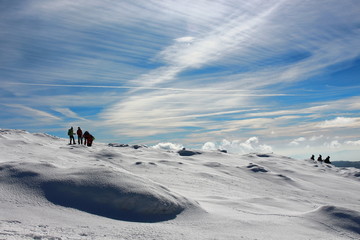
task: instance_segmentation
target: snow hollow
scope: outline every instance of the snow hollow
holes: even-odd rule
[[[329,164],[321,164],[308,159],[295,159],[274,154],[264,154],[250,153],[246,155],[229,154],[225,152],[215,151],[184,150],[179,152],[162,150],[144,146],[131,146],[124,144],[108,144],[95,142],[93,147],[78,145],[68,145],[68,140],[44,134],[33,134],[25,131],[0,129],[0,239],[360,239],[360,170],[355,168],[339,168]]]

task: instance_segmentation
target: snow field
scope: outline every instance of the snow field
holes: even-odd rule
[[[32,134],[25,131],[2,129],[0,133],[0,200],[0,239],[290,239],[333,239],[360,239],[360,203],[359,170],[351,168],[344,169],[307,160],[298,160],[274,154],[257,154],[237,155],[220,152],[197,151],[187,150],[185,154],[140,146],[135,147],[116,144],[109,145],[95,142],[92,148],[76,145],[67,145],[67,140],[43,134]]]

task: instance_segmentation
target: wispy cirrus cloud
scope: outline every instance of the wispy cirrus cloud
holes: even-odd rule
[[[62,119],[50,113],[40,110],[29,107],[19,104],[1,104],[4,106],[12,109],[12,111],[16,112],[17,115],[20,115],[31,118],[37,121],[45,122],[47,121],[49,122],[54,121],[58,121]]]
[[[9,119],[16,109],[52,120],[65,126],[68,122],[90,120],[92,128],[97,126],[114,137],[147,141],[166,141],[169,137],[189,143],[207,142],[211,139],[237,139],[240,134],[243,138],[242,143],[254,136],[283,146],[303,136],[307,141],[296,141],[301,147],[314,136],[324,136],[312,143],[339,135],[339,143],[356,139],[352,130],[358,129],[359,108],[358,84],[355,78],[360,54],[359,35],[360,7],[356,0],[343,2],[332,0],[325,3],[314,1],[267,1],[263,0],[195,1],[109,1],[84,0],[31,1],[1,1],[0,6],[1,15],[0,28],[0,64],[0,98],[2,103],[15,105],[6,108],[1,114]],[[345,123],[345,119],[354,121]]]
[[[77,119],[81,120],[86,121],[86,119],[82,117],[78,116],[79,115],[71,110],[72,109],[66,108],[62,108],[56,107],[58,108],[53,108],[53,110],[60,113],[69,118]]]

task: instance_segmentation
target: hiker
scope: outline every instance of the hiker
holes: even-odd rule
[[[91,146],[92,146],[92,143],[94,139],[95,139],[93,135],[92,135],[87,131],[86,130],[83,136],[84,138],[84,145]]]
[[[315,156],[313,154],[310,159],[314,161],[315,160]]]
[[[83,144],[83,135],[82,131],[80,127],[79,126],[77,132],[78,140],[78,144]]]
[[[90,146],[88,147],[92,146],[92,143],[94,139],[95,139],[93,135],[89,134],[87,142],[87,146]]]
[[[70,139],[70,143],[69,143],[71,146],[73,140],[73,144],[76,144],[75,141],[73,127],[71,127],[68,131],[68,135]]]
[[[88,140],[89,136],[90,135],[88,131],[85,131],[83,135],[84,141],[84,145],[87,145]]]
[[[317,161],[322,162],[323,162],[322,157],[320,154],[317,160]]]
[[[329,155],[324,161],[324,163],[331,164]]]

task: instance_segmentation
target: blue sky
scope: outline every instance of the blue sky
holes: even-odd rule
[[[80,127],[93,133],[98,141],[154,145],[160,142],[178,143],[186,147],[211,149],[224,148],[234,152],[272,151],[281,154],[302,158],[315,154],[330,155],[333,160],[359,160],[360,149],[360,3],[356,0],[298,1],[244,0],[210,1],[140,0],[132,1],[88,0],[28,1],[0,0],[0,68],[1,128],[25,129],[32,132],[45,132],[65,138],[69,126]]]

